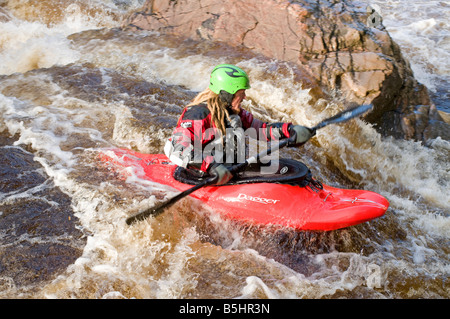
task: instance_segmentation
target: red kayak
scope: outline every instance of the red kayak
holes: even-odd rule
[[[279,225],[300,230],[313,230],[328,231],[356,225],[383,216],[389,206],[388,201],[382,196],[372,191],[339,189],[322,184],[311,177],[311,172],[304,164],[293,160],[279,159],[278,170],[275,174],[261,174],[260,167],[249,167],[244,172],[240,173],[227,184],[222,186],[206,186],[195,191],[190,196],[200,200],[217,212],[228,218],[248,222],[266,225]],[[125,168],[136,167],[142,172],[141,178],[172,187],[180,191],[185,191],[201,181],[201,177],[195,176],[188,170],[177,166],[169,161],[165,155],[159,154],[143,154],[125,149],[108,149],[100,152],[100,160],[109,168],[125,176],[129,174]]]

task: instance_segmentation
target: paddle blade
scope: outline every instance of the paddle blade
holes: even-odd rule
[[[193,192],[205,186],[213,184],[217,181],[217,177],[213,177],[208,179],[207,179],[193,187],[186,190],[180,193],[172,198],[153,207],[147,209],[139,213],[129,217],[126,219],[126,223],[129,225],[133,224],[134,222],[141,221],[145,219],[150,216],[156,217],[178,201],[183,198],[189,195]]]
[[[312,128],[312,130],[316,130],[324,127],[330,124],[345,122],[349,120],[359,116],[367,112],[373,108],[373,104],[363,104],[365,105],[360,105],[346,110],[339,113],[319,123],[319,124]]]
[[[150,216],[154,216],[155,217],[162,213],[165,209],[171,206],[171,205],[176,202],[174,201],[169,200],[169,201],[161,203],[158,205],[145,210],[135,215],[131,216],[126,219],[126,224],[130,225],[138,221],[142,221]]]

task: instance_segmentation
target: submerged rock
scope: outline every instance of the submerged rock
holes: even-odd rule
[[[427,88],[415,79],[408,61],[403,57],[400,49],[383,27],[381,16],[373,9],[355,1],[309,0],[288,1],[282,0],[212,0],[190,1],[148,0],[140,11],[134,13],[124,22],[123,27],[150,30],[200,41],[207,40],[249,48],[254,52],[272,58],[293,63],[308,76],[308,82],[312,78],[329,94],[336,94],[349,103],[374,103],[374,109],[365,119],[376,124],[380,131],[400,138],[425,140],[439,136],[449,139],[449,126],[442,118],[430,98]]]

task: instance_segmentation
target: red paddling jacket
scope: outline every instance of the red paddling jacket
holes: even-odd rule
[[[223,152],[223,135],[212,120],[210,111],[205,103],[184,108],[172,135],[165,145],[165,153],[172,162],[179,166],[199,169],[204,172],[207,172],[210,166],[215,163],[225,163],[225,156],[227,163],[236,162],[235,154],[229,154],[228,149],[235,151],[235,148],[230,148],[225,147],[226,152]],[[251,113],[241,108],[240,114],[229,114],[231,121],[226,119],[226,144],[229,145],[229,133],[251,129],[253,134],[248,134],[249,136],[267,141],[290,137],[289,130],[291,123],[276,123],[270,124],[253,117]]]

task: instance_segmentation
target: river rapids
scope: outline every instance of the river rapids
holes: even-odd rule
[[[136,174],[123,181],[100,164],[97,156],[100,150],[110,147],[130,148],[144,153],[161,153],[184,106],[200,91],[207,87],[209,74],[214,65],[232,62],[247,71],[252,85],[243,106],[265,121],[287,121],[311,127],[342,110],[343,106],[339,99],[327,101],[314,96],[310,89],[303,88],[294,69],[283,62],[260,58],[243,51],[205,42],[184,41],[149,31],[126,31],[119,28],[124,17],[144,4],[142,0],[71,1],[61,0],[29,1],[0,1],[0,80],[0,298],[71,298],[90,299],[113,298],[218,298],[353,298],[362,299],[395,298],[450,298],[450,250],[450,142],[439,137],[424,144],[381,136],[373,126],[359,119],[321,129],[313,139],[302,147],[282,150],[280,155],[304,162],[318,180],[335,187],[366,189],[380,193],[390,201],[390,208],[382,218],[349,228],[330,232],[300,232],[287,229],[240,224],[223,218],[194,200],[184,199],[158,217],[128,227],[124,221],[126,217],[176,194],[173,189],[143,180]],[[449,28],[449,5],[441,1],[429,1],[442,8],[411,22],[406,13],[414,1],[376,1],[385,11],[385,24],[411,61],[418,78],[434,92],[438,109],[447,110],[449,77],[449,38],[441,33]],[[412,36],[434,43],[442,52],[436,52],[424,63],[425,48],[410,40]]]

